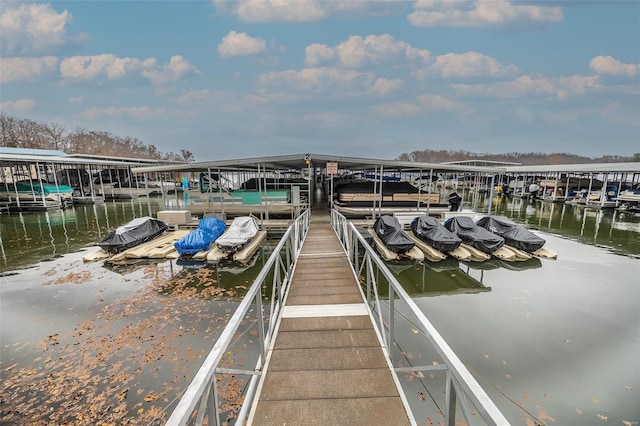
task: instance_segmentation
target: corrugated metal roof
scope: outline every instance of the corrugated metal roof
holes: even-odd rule
[[[63,151],[59,150],[33,149],[24,148],[6,147],[0,147],[0,155],[4,156],[5,155],[18,155],[37,156],[41,157],[48,156],[64,156],[68,155]]]
[[[461,165],[409,162],[390,160],[363,158],[317,154],[297,154],[296,155],[257,157],[251,158],[198,162],[158,166],[150,166],[136,167],[133,172],[145,172],[178,171],[187,172],[196,172],[210,170],[229,170],[236,169],[257,170],[259,165],[268,169],[286,170],[291,169],[302,169],[307,167],[306,159],[309,159],[311,167],[325,167],[327,162],[337,162],[340,170],[372,170],[376,167],[382,166],[384,170],[390,170],[410,172],[435,170],[434,171],[466,172],[471,171],[494,173],[500,173],[505,171],[505,167],[485,167]]]
[[[524,166],[514,166],[506,167],[507,173],[540,173],[540,174],[557,172],[564,173],[640,173],[640,162],[627,162],[623,163],[599,163],[577,164],[538,165]]]

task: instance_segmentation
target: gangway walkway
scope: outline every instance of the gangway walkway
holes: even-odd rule
[[[269,351],[264,373],[249,418],[249,423],[257,425],[370,425],[374,424],[403,425],[413,423],[398,388],[399,384],[388,362],[365,305],[363,296],[346,254],[332,227],[328,223],[314,222],[310,226],[296,265],[274,343]]]

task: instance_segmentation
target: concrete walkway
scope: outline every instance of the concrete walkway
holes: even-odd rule
[[[259,389],[258,401],[250,416],[250,424],[261,425],[408,425],[410,422],[382,350],[346,256],[330,224],[319,222],[312,223],[298,260],[276,338]]]

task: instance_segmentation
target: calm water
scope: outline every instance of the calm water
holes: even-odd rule
[[[234,269],[232,264],[196,269],[176,262],[142,263],[111,269],[99,263],[82,263],[80,250],[102,238],[111,229],[134,218],[155,213],[160,207],[157,200],[139,200],[44,213],[0,215],[0,368],[2,383],[0,422],[15,423],[7,413],[13,409],[24,413],[30,407],[29,423],[60,423],[76,407],[95,406],[97,416],[71,417],[77,424],[92,424],[91,420],[107,418],[100,399],[111,401],[109,415],[123,403],[128,416],[143,422],[153,417],[153,412],[169,405],[189,381],[235,307],[244,289],[250,285],[269,253],[273,241],[257,254],[254,268]],[[611,211],[592,211],[560,204],[494,199],[493,209],[526,225],[547,239],[547,246],[560,254],[558,260],[535,260],[515,265],[494,261],[477,264],[456,262],[390,265],[413,298],[513,424],[636,424],[640,419],[640,279],[640,218]],[[112,379],[126,382],[128,391],[111,387]],[[409,392],[411,403],[419,408],[423,400]],[[480,199],[476,209],[485,209],[489,202]],[[166,295],[166,290],[174,285],[182,289]],[[223,288],[222,293],[205,293],[214,288]],[[196,288],[203,282],[217,285]],[[52,377],[65,379],[58,386]],[[47,398],[38,391],[49,390]]]

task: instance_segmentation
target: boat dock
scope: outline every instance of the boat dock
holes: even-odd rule
[[[398,384],[386,358],[365,305],[364,299],[345,252],[330,224],[312,222],[298,259],[274,343],[268,352],[266,369],[248,423],[264,425],[341,424],[357,425],[386,424],[398,425],[411,423],[398,389]]]

